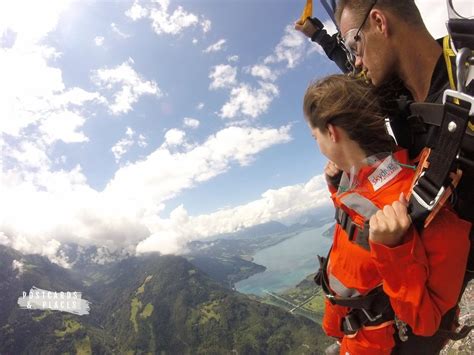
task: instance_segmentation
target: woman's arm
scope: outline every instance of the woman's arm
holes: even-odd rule
[[[404,235],[402,243],[391,247],[375,241],[371,237],[370,244],[372,256],[378,270],[383,279],[383,289],[390,298],[391,304],[398,318],[410,325],[415,334],[425,336],[433,335],[438,329],[442,317],[446,312],[457,304],[463,281],[469,249],[469,241],[468,237],[471,224],[457,217],[451,210],[444,208],[438,214],[428,227],[419,235],[414,227],[410,227]],[[373,232],[378,232],[376,227]]]

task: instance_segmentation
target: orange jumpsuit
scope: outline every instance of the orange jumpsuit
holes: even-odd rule
[[[468,256],[470,223],[460,219],[449,208],[443,208],[427,228],[420,235],[413,226],[407,232],[401,245],[390,247],[369,241],[370,250],[365,249],[353,241],[349,241],[346,231],[336,224],[333,244],[328,263],[327,274],[330,280],[330,287],[338,296],[349,297],[366,294],[371,290],[380,285],[389,297],[391,305],[397,317],[408,324],[416,335],[429,336],[437,331],[442,316],[450,309],[456,305],[461,288]],[[362,168],[357,174],[358,186],[347,192],[338,193],[330,186],[334,203],[348,214],[355,223],[362,225],[375,211],[370,208],[380,209],[397,200],[403,191],[406,195],[410,188],[414,172],[397,164],[386,164],[375,170],[369,167]],[[327,299],[323,327],[327,335],[342,339],[340,353],[345,355],[350,354],[389,354],[395,343],[393,337],[394,332],[393,321],[389,321],[373,327],[362,327],[356,334],[344,336],[340,325],[342,318],[348,313],[348,308],[331,304]],[[408,155],[404,149],[392,154],[398,163],[409,164]]]

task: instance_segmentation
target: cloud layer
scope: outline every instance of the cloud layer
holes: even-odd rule
[[[151,21],[151,25],[154,31],[157,35],[161,35],[165,34],[170,35],[178,35],[184,30],[191,27],[196,27],[201,21],[201,28],[204,33],[208,32],[211,28],[211,24],[210,20],[187,11],[182,6],[178,6],[173,10],[170,9],[170,0],[159,0],[152,2],[136,0],[131,7],[125,14],[134,21],[137,21],[141,19],[147,19]]]

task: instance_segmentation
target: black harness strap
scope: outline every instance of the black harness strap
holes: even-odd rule
[[[413,188],[413,193],[410,199],[410,213],[413,223],[419,231],[423,229],[424,222],[431,210],[435,207],[444,191],[451,182],[448,177],[449,173],[453,170],[453,166],[460,149],[469,118],[469,108],[447,101],[444,106],[444,114],[439,133],[436,147],[433,147],[430,155],[428,159],[430,165],[428,169],[423,172],[416,183]]]
[[[465,19],[460,18],[458,19],[450,19],[448,22],[448,29],[454,44],[455,48],[459,49],[465,47],[470,48],[474,48],[474,22],[470,19]]]
[[[474,327],[474,325],[464,325],[458,332],[446,330],[447,329],[439,329],[436,333],[448,339],[456,341],[465,338]]]
[[[353,222],[349,215],[342,209],[338,207],[336,207],[335,217],[336,221],[346,233],[350,241],[353,241],[360,246],[366,250],[370,251],[369,241],[369,222],[365,221],[362,228],[357,224]]]
[[[439,103],[430,103],[424,102],[422,103],[418,102],[410,103],[409,108],[411,115],[420,118],[424,124],[440,127],[443,119],[444,105]],[[474,132],[468,128],[465,132],[469,136],[474,137]],[[468,119],[471,124],[474,124],[474,117],[469,117]]]
[[[327,273],[327,266],[330,250],[327,258],[318,256],[320,267],[314,279],[315,283],[322,287],[323,291],[330,302],[337,305],[350,308],[349,312],[342,320],[340,325],[343,332],[348,335],[356,333],[361,328],[365,326],[373,326],[378,325],[394,318],[394,314],[390,304],[388,296],[383,291],[382,286],[377,287],[364,296],[348,297],[341,297],[337,295],[330,289]]]

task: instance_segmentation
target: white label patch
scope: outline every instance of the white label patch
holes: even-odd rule
[[[376,191],[394,178],[402,169],[393,159],[392,156],[388,156],[377,168],[368,178],[373,187],[374,191]]]

